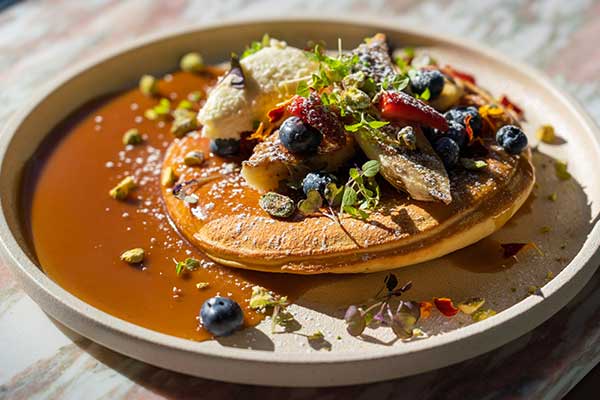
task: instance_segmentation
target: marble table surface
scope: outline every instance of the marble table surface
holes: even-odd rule
[[[80,62],[113,45],[158,30],[241,16],[293,15],[299,11],[335,15],[347,12],[397,17],[399,22],[434,31],[451,33],[477,40],[545,71],[565,90],[575,95],[596,120],[600,122],[600,47],[596,41],[600,33],[600,3],[589,0],[508,1],[504,0],[395,0],[354,1],[350,0],[293,0],[284,2],[275,0],[165,1],[135,0],[22,1],[0,12],[0,124],[30,99],[36,89],[67,66]],[[566,307],[540,327],[499,349],[460,364],[412,377],[368,385],[328,388],[287,389],[228,384],[185,376],[144,364],[101,347],[51,320],[21,289],[4,264],[0,266],[0,399],[66,398],[71,399],[202,398],[325,399],[342,398],[379,399],[400,397],[430,399],[561,398],[600,361],[600,272],[596,274],[582,292]]]

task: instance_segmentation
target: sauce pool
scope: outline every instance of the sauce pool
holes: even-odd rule
[[[40,266],[47,275],[64,288],[87,303],[124,320],[164,333],[194,340],[205,340],[212,336],[199,325],[198,314],[203,301],[215,295],[230,296],[244,308],[246,326],[256,325],[263,316],[247,308],[252,286],[259,285],[292,299],[327,278],[293,276],[232,269],[215,264],[187,242],[172,226],[161,199],[160,168],[166,149],[173,139],[169,121],[144,119],[144,111],[156,105],[160,97],[169,98],[173,108],[191,92],[201,91],[205,97],[207,88],[214,84],[220,70],[207,69],[202,75],[179,72],[159,80],[159,97],[145,97],[137,88],[85,106],[56,128],[34,157],[24,179],[24,208],[33,246]],[[117,201],[108,196],[108,191],[127,175],[134,176],[139,186],[126,201]],[[139,266],[129,265],[118,259],[122,251],[140,246],[146,250],[145,261]],[[202,268],[177,276],[174,262],[188,257],[201,260]],[[123,146],[122,136],[129,128],[137,128],[144,138],[144,143],[136,146]],[[209,282],[209,287],[198,289],[196,283]],[[193,105],[198,109],[202,102]]]

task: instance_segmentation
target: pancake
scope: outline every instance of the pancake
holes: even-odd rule
[[[535,181],[529,148],[516,156],[507,155],[491,138],[483,139],[489,154],[482,158],[487,162],[487,168],[476,171],[459,168],[448,171],[453,202],[448,204],[418,201],[382,182],[381,203],[366,221],[342,215],[339,221],[327,215],[303,216],[298,213],[288,220],[274,219],[258,206],[260,194],[248,186],[240,174],[241,160],[210,157],[200,166],[188,167],[183,162],[184,154],[196,149],[209,155],[208,140],[194,133],[171,143],[162,166],[172,168],[179,179],[174,187],[162,187],[163,200],[173,223],[186,238],[215,261],[228,266],[262,271],[301,274],[336,273],[363,273],[397,268],[437,258],[478,241],[502,227],[514,214],[529,196]]]

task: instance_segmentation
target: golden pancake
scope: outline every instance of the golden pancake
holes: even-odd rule
[[[396,268],[437,258],[473,243],[491,234],[509,220],[528,197],[535,181],[529,148],[517,156],[509,156],[489,138],[483,140],[488,153],[483,159],[488,167],[475,171],[458,168],[449,171],[452,200],[449,204],[418,201],[382,182],[381,204],[364,220],[341,216],[339,220],[325,211],[318,215],[304,216],[298,213],[288,220],[275,219],[258,206],[260,194],[248,186],[240,174],[240,161],[209,156],[208,140],[194,134],[174,141],[169,148],[162,168],[172,168],[177,178],[177,185],[163,187],[163,198],[173,223],[187,239],[216,261],[229,266],[263,271],[302,274],[331,273],[362,273]],[[208,158],[201,166],[186,166],[182,158],[192,150],[203,151]]]

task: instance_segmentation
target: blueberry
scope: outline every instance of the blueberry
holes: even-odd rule
[[[455,165],[458,161],[460,149],[457,143],[453,140],[445,136],[438,139],[434,144],[434,149],[441,159],[446,167],[451,167]]]
[[[305,195],[308,195],[309,190],[317,190],[323,196],[326,188],[329,183],[335,182],[335,177],[329,174],[318,172],[316,173],[310,173],[306,175],[302,182],[302,188]]]
[[[318,130],[305,123],[299,117],[290,117],[284,121],[279,130],[279,137],[284,147],[286,147],[291,153],[308,153],[315,152],[322,140],[322,133]]]
[[[482,119],[476,107],[471,106],[467,107],[458,107],[448,110],[444,115],[448,122],[454,121],[460,124],[466,128],[465,120],[468,115],[471,115],[471,119],[469,124],[472,130],[474,135],[478,135],[482,128],[483,124]]]
[[[467,135],[465,127],[459,123],[453,121],[449,121],[449,129],[445,133],[446,136],[455,141],[458,146],[462,149],[467,143]]]
[[[222,157],[232,156],[238,153],[240,149],[240,141],[236,139],[215,139],[210,141],[210,151],[215,154]]]
[[[430,95],[430,100],[433,100],[439,96],[443,89],[444,85],[444,76],[439,70],[418,70],[410,79],[411,90],[417,94],[422,94],[427,89],[429,89]]]
[[[528,143],[527,137],[524,133],[520,128],[513,125],[505,125],[498,130],[496,134],[496,140],[499,145],[502,146],[507,153],[514,155],[518,154],[525,149]]]
[[[204,302],[201,308],[200,316],[203,327],[216,336],[226,336],[231,334],[243,325],[244,317],[243,312],[238,303],[229,298],[217,296],[209,299]]]

